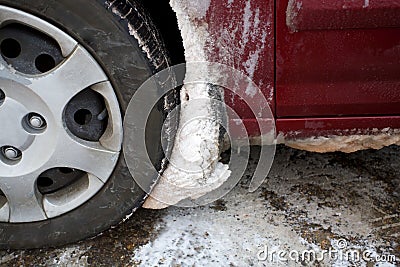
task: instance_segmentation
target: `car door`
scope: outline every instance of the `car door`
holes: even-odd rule
[[[400,1],[382,0],[378,1],[358,0],[276,0],[276,112],[278,117],[313,117],[387,115],[400,114]]]

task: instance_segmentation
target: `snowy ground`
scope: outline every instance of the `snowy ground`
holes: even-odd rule
[[[306,261],[302,262],[302,266],[396,266],[396,263],[375,263],[354,259],[354,255],[346,258],[347,252],[365,253],[365,259],[372,259],[378,256],[384,256],[391,261],[391,254],[400,259],[400,147],[391,147],[378,151],[364,151],[351,154],[336,153],[326,154],[315,154],[282,147],[278,147],[276,158],[271,173],[261,188],[254,193],[248,193],[247,188],[251,171],[255,168],[257,149],[252,152],[252,162],[247,172],[234,190],[222,199],[205,207],[187,209],[174,207],[161,211],[141,210],[127,222],[95,239],[62,248],[30,251],[0,251],[0,265],[26,265],[71,266],[98,265],[163,266],[299,266],[304,251],[315,251],[319,257],[324,249],[333,252],[331,259],[327,256],[311,263]],[[282,261],[280,263],[277,256],[280,249]],[[300,256],[296,258],[296,251]]]

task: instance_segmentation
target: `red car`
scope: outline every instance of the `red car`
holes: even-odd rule
[[[218,187],[212,186],[196,194],[178,191],[167,181],[189,184],[200,177],[183,175],[175,164],[181,162],[178,152],[191,159],[184,166],[190,169],[201,168],[201,179],[207,181],[217,176],[215,185],[222,185],[230,175],[228,168],[218,158],[223,140],[218,118],[227,119],[231,129],[245,124],[250,143],[266,145],[281,143],[297,148],[318,152],[351,152],[362,149],[377,148],[400,143],[400,81],[400,2],[388,0],[323,1],[311,0],[173,0],[169,1],[127,0],[65,0],[51,1],[0,0],[0,122],[0,248],[32,248],[65,244],[93,236],[117,224],[142,205],[153,189],[154,193],[144,205],[151,208],[161,207],[159,197],[170,190],[166,205],[175,204],[186,197],[197,198]],[[232,68],[235,77],[238,72],[253,83],[254,87],[242,86],[221,90],[220,86],[190,86],[188,74],[182,76],[179,68],[167,68],[188,61],[188,70],[196,66],[201,70],[202,62],[212,62],[216,68]],[[191,113],[213,119],[190,124]],[[160,84],[177,85],[158,96]],[[214,109],[212,100],[225,100],[226,107]],[[206,101],[192,107],[190,101],[205,96]],[[233,139],[244,139],[243,132],[233,130]],[[152,86],[148,79],[163,69],[156,77],[157,84]],[[149,107],[148,103],[153,97],[157,100]]]

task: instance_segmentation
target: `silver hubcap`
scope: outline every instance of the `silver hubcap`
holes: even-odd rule
[[[7,56],[3,51],[0,60],[0,120],[1,124],[0,139],[0,221],[14,223],[39,221],[61,215],[83,204],[99,191],[109,178],[118,160],[122,142],[122,120],[117,99],[111,84],[100,66],[88,52],[73,39],[57,28],[38,18],[23,12],[0,5],[0,25],[15,24],[28,25],[34,30],[51,37],[59,47],[63,58],[57,65],[53,66],[51,59],[42,55],[37,58],[36,66],[41,74],[23,73],[7,62],[8,57],[16,55],[24,49],[23,43],[15,49],[15,45],[7,38]],[[85,90],[91,90],[103,98],[106,108],[101,114],[85,114],[84,124],[92,119],[92,115],[105,120],[104,134],[97,141],[87,141],[77,136],[67,126],[65,119],[66,108],[75,97]],[[50,192],[45,193],[38,188],[45,183],[50,184],[56,182],[50,177],[43,177],[44,173],[57,168],[61,170],[78,171],[84,174],[72,183],[61,186]],[[42,65],[50,60],[49,64]]]

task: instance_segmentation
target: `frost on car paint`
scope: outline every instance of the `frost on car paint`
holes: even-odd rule
[[[295,0],[289,0],[289,1],[286,13],[286,23],[289,28],[292,32],[296,32],[297,30],[296,24],[296,20],[300,10],[301,9],[303,4],[301,1]]]

